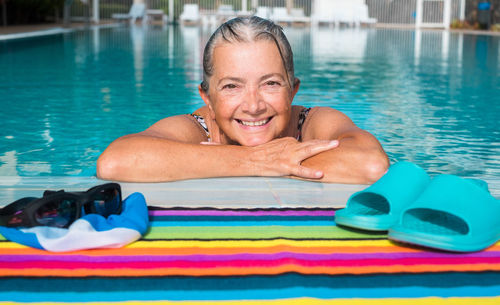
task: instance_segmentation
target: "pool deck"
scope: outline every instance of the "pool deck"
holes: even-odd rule
[[[78,23],[74,23],[67,27],[65,27],[61,24],[48,24],[30,25],[8,26],[0,26],[0,41],[13,39],[34,37],[58,34],[72,32],[72,31],[98,27],[98,28],[107,27],[116,27],[122,24],[114,22],[112,23],[108,22],[104,22],[96,25],[92,24]]]
[[[337,208],[344,207],[350,195],[355,192],[364,189],[367,185],[330,184],[313,182],[284,178],[258,177],[238,177],[232,178],[197,179],[163,183],[120,183],[124,198],[134,192],[141,192],[146,198],[148,205],[164,207],[177,207],[198,208],[202,207],[223,208]],[[55,177],[51,176],[27,177],[4,176],[0,178],[0,207],[23,197],[41,197],[44,190],[52,190],[83,191],[93,186],[108,182],[92,177]]]
[[[62,33],[80,29],[84,29],[90,27],[117,26],[124,25],[124,23],[118,23],[114,21],[103,21],[98,24],[72,23],[66,27],[59,23],[36,24],[30,25],[0,26],[0,40],[2,40],[39,36]],[[456,29],[450,29],[449,33],[460,33],[474,35],[487,35],[500,36],[500,32],[480,30]],[[392,24],[377,23],[374,28],[397,29],[410,30],[416,28],[412,25]],[[443,29],[425,28],[422,31],[443,31]]]

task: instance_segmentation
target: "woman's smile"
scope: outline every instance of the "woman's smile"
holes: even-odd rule
[[[259,120],[250,120],[238,119],[234,119],[240,124],[244,126],[242,127],[263,127],[269,124],[273,117],[273,116],[267,118]]]

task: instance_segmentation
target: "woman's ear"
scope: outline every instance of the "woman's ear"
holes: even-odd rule
[[[296,78],[295,78],[292,90],[292,101],[293,99],[297,93],[299,89],[300,85],[300,79]]]
[[[212,105],[210,101],[210,98],[207,92],[202,89],[201,85],[198,86],[199,93],[206,106],[209,108],[209,112],[212,118],[215,119],[215,113],[213,109]]]

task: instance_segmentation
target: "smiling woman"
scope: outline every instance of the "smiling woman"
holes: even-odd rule
[[[291,48],[281,28],[270,21],[257,17],[232,19],[219,27],[209,40],[205,48],[203,64],[204,74],[203,81],[199,87],[200,95],[206,105],[193,114],[169,117],[159,121],[143,132],[122,137],[116,140],[103,152],[97,163],[97,173],[100,178],[125,181],[167,181],[193,178],[235,176],[291,176],[297,178],[328,182],[367,183],[377,180],[388,168],[388,160],[379,142],[369,133],[359,128],[344,114],[329,107],[315,107],[310,109],[300,106],[291,106],[301,82],[294,76],[293,55]]]
[[[213,57],[216,68],[210,78],[208,90],[201,89],[200,94],[208,108],[210,117],[214,117],[216,123],[213,127],[216,136],[213,140],[218,143],[240,144],[247,146],[254,146],[265,143],[284,135],[292,135],[297,129],[288,130],[292,112],[291,102],[298,88],[298,83],[291,91],[286,76],[286,72],[280,58],[278,50],[274,43],[267,41],[260,41],[252,43],[226,43],[215,48]]]

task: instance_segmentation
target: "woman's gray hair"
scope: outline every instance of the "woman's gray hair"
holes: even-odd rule
[[[238,17],[230,20],[221,25],[212,35],[205,46],[203,57],[203,80],[200,86],[204,92],[208,93],[209,87],[209,80],[214,71],[213,60],[214,50],[218,43],[250,42],[262,40],[269,40],[276,44],[286,72],[288,81],[291,88],[295,85],[296,81],[294,74],[293,53],[290,45],[281,27],[272,21],[255,16],[249,17]]]

